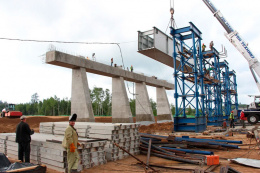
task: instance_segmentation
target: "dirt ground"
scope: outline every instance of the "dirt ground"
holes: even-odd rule
[[[230,162],[228,159],[237,158],[243,158],[260,159],[260,152],[259,148],[255,146],[255,140],[246,138],[246,134],[233,133],[233,136],[228,137],[224,137],[224,139],[233,140],[243,140],[243,145],[240,145],[241,149],[232,149],[225,151],[211,149],[207,151],[213,151],[215,155],[219,155],[220,159],[221,165],[228,165],[237,170],[244,173],[260,173],[260,169],[257,169],[236,164]],[[139,165],[135,159],[131,157],[125,159],[108,163],[104,165],[98,166],[81,172],[88,173],[96,173],[98,172],[103,173],[122,172],[126,173],[139,172],[145,172],[143,167]],[[148,133],[155,134],[166,135],[172,132],[173,127],[173,123],[164,123],[160,124],[154,124],[147,126],[141,126],[139,130],[142,133]],[[50,122],[67,121],[69,117],[49,116],[37,116],[33,117],[28,117],[27,122],[30,126],[35,132],[39,132],[39,126],[40,122]],[[184,168],[201,169],[205,169],[209,166],[201,166],[182,163],[175,161],[168,160],[152,156],[151,156],[150,160],[150,164],[154,164],[166,166],[170,166]],[[11,133],[15,132],[16,125],[19,123],[20,119],[6,118],[0,118],[0,133]],[[110,122],[112,121],[111,117],[96,117],[96,122]],[[190,172],[188,171],[184,171],[155,168],[161,172]],[[146,155],[138,155],[137,157],[142,161],[146,162]],[[47,173],[58,173],[60,172],[51,169],[47,169]],[[214,172],[219,172],[220,168],[219,166]],[[252,143],[254,145],[244,145]]]

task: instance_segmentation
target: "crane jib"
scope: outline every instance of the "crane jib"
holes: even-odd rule
[[[226,20],[224,17],[219,16],[224,23],[230,30],[232,33],[234,31],[232,27],[230,25]],[[228,32],[228,31],[227,30],[227,32]]]
[[[229,34],[236,32],[233,29],[223,16],[217,9],[210,0],[203,0],[204,2],[212,12],[214,15],[219,21],[227,32]],[[239,35],[237,32],[235,35],[234,33],[234,35],[241,45],[246,51],[251,58],[253,59],[255,58],[253,54],[249,49],[247,45],[244,41]],[[241,49],[236,46],[236,43],[233,43],[242,54],[243,54],[244,50],[239,50]],[[231,41],[232,43],[232,40]]]
[[[252,58],[256,58],[254,56],[247,46],[247,45],[237,33],[236,35],[235,35],[237,39],[241,42],[241,44],[250,56]]]

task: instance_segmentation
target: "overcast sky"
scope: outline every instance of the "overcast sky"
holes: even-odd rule
[[[119,42],[122,50],[125,66],[134,66],[134,71],[143,73],[150,76],[154,75],[173,83],[173,69],[137,52],[137,31],[146,31],[155,26],[161,30],[169,32],[167,28],[170,18],[170,0],[89,0],[22,0],[0,0],[0,17],[1,21],[0,38],[11,38],[45,40],[77,41],[82,42]],[[55,95],[61,98],[71,98],[71,69],[50,65],[44,63],[44,56],[50,46],[50,43],[25,42],[0,40],[0,53],[1,61],[0,68],[1,80],[0,87],[0,100],[12,103],[25,103],[30,101],[33,94],[38,93],[40,101]],[[175,0],[174,6],[175,12],[174,17],[178,28],[188,26],[191,20],[202,32],[203,41],[207,46],[212,39],[220,52],[222,43],[227,49],[230,70],[235,69],[237,76],[239,102],[248,104],[253,100],[246,95],[259,93],[248,67],[248,63],[243,57],[224,36],[225,31],[202,0]],[[259,43],[260,39],[260,23],[259,0],[211,0],[222,13],[234,29],[238,31],[245,40],[256,57],[260,55]],[[75,55],[91,56],[95,51],[97,61],[108,65],[112,56],[117,64],[122,65],[119,48],[115,45],[102,45],[68,44],[52,43],[57,49]],[[112,79],[87,73],[90,90],[95,86],[111,89]],[[148,87],[149,96],[156,100],[155,88]],[[169,102],[174,104],[173,91],[167,91]],[[133,83],[126,83],[132,92]]]

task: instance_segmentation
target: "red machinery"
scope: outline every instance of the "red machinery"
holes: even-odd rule
[[[15,111],[15,104],[8,104],[8,105],[5,112],[2,112],[1,116],[4,117],[21,117],[22,116],[22,112],[18,111]]]

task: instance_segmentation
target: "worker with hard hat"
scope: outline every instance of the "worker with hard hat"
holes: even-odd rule
[[[214,45],[213,41],[211,41],[209,45],[210,49],[212,50]]]
[[[202,52],[204,52],[206,47],[206,46],[203,42],[202,48]]]
[[[242,110],[240,114],[240,121],[242,125],[242,128],[246,128],[245,124],[245,120],[247,120],[246,116],[245,118],[244,110]]]
[[[20,119],[21,120],[19,124],[17,125],[16,130],[16,141],[18,144],[18,159],[24,162],[24,160],[29,163],[30,161],[30,149],[31,135],[34,134],[34,130],[33,129],[31,130],[29,126],[26,122],[26,118],[25,116],[21,116]]]
[[[76,173],[77,171],[79,159],[79,155],[77,150],[77,146],[81,145],[78,142],[78,134],[75,128],[74,127],[77,117],[77,114],[74,114],[69,117],[69,126],[66,128],[64,138],[62,144],[62,146],[67,150],[67,154],[68,172],[71,173]]]
[[[230,128],[235,128],[234,123],[234,116],[233,111],[231,111],[229,119],[230,119]]]
[[[3,110],[2,108],[1,117],[5,117],[6,109],[4,108]]]

